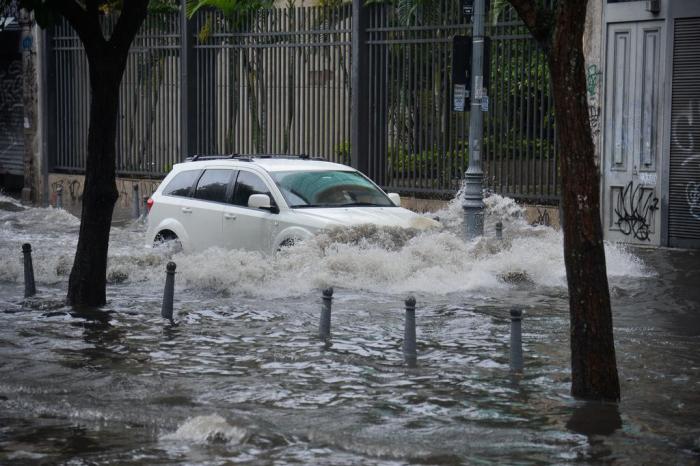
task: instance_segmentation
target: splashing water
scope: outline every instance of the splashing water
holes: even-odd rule
[[[160,438],[167,441],[183,441],[195,443],[241,443],[247,435],[245,429],[230,425],[224,418],[216,414],[211,415],[194,417],[187,420],[173,433],[164,435]]]
[[[511,199],[492,194],[486,201],[486,236],[466,244],[460,237],[462,210],[458,199],[452,200],[445,209],[435,213],[446,227],[442,230],[421,232],[394,228],[381,228],[370,225],[327,231],[307,241],[284,250],[272,257],[260,253],[212,248],[200,253],[171,255],[169,251],[150,248],[143,244],[143,226],[137,223],[113,229],[110,242],[108,280],[113,283],[160,282],[164,263],[172,258],[178,265],[178,279],[187,288],[202,288],[221,293],[244,293],[251,296],[281,297],[302,295],[319,288],[333,286],[349,289],[396,294],[408,293],[437,294],[504,288],[510,286],[514,278],[541,286],[562,287],[566,285],[561,233],[551,228],[529,226],[523,219],[523,210]],[[0,211],[0,249],[5,256],[17,258],[0,271],[0,281],[19,281],[22,276],[20,244],[37,240],[35,230],[41,231],[41,240],[34,242],[36,279],[47,284],[64,281],[69,272],[79,220],[62,210],[33,208],[18,212]],[[649,274],[643,263],[624,247],[606,243],[606,254],[609,277],[641,277]],[[504,225],[504,241],[493,238],[494,224],[499,221]]]

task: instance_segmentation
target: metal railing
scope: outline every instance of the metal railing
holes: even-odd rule
[[[305,7],[272,9],[241,15],[226,16],[216,11],[208,11],[195,17],[193,31],[196,35],[194,48],[197,85],[195,101],[196,151],[202,153],[281,153],[307,153],[343,162],[342,144],[349,136],[350,92],[350,33],[351,11],[350,4],[337,7]]]
[[[183,21],[180,13],[150,13],[131,48],[120,95],[120,115],[117,139],[117,171],[122,175],[161,177],[187,155],[226,153],[305,153],[343,163],[353,163],[351,140],[363,141],[354,152],[366,157],[367,174],[387,189],[433,197],[455,195],[468,164],[468,113],[452,112],[452,36],[470,34],[470,26],[460,15],[459,0],[440,1],[438,8],[406,16],[393,5],[366,5],[368,15],[362,41],[352,44],[353,5],[267,9],[248,14],[227,16],[216,10],[200,12],[192,21]],[[502,194],[539,202],[557,202],[559,194],[557,155],[552,101],[546,59],[515,14],[508,7],[486,31],[491,37],[489,107],[485,120],[483,164],[486,188]],[[85,165],[89,106],[88,63],[77,36],[65,22],[54,29],[52,40],[52,137],[51,169],[55,171],[82,171]],[[363,133],[363,138],[353,140],[351,124],[351,92],[367,98],[367,113],[354,130]],[[351,89],[351,61],[365,53],[368,73]]]

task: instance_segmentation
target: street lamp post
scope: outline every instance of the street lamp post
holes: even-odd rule
[[[481,163],[481,151],[483,143],[483,125],[482,100],[484,96],[483,77],[485,5],[485,0],[474,0],[472,36],[472,88],[470,115],[469,146],[469,165],[465,175],[465,183],[462,201],[462,207],[464,211],[464,217],[465,233],[468,240],[483,235],[484,222],[483,181],[483,173]]]

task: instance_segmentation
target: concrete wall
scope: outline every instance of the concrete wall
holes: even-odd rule
[[[603,36],[603,20],[604,0],[589,0],[583,42],[583,47],[586,63],[587,96],[590,122],[595,150],[595,161],[600,167],[602,142],[602,130],[603,118],[601,102],[602,75],[604,55],[602,48]]]
[[[62,187],[62,206],[78,218],[81,214],[84,179],[83,175],[52,173],[49,176],[49,201],[52,206],[56,205],[58,186]],[[143,212],[143,196],[148,197],[156,190],[161,180],[157,179],[147,179],[117,178],[117,188],[119,192],[119,198],[115,207],[113,219],[116,223],[132,219],[132,205],[134,194],[134,185],[138,185],[141,212]],[[529,224],[543,224],[559,229],[559,212],[558,207],[535,205],[524,205],[525,211],[525,218]],[[402,197],[402,207],[421,213],[438,211],[447,207],[448,200],[426,199],[411,197]]]
[[[62,207],[74,215],[79,217],[81,213],[84,182],[84,175],[52,173],[48,175],[49,197],[49,204],[56,207],[58,187],[62,187]],[[128,220],[132,218],[131,212],[134,195],[134,186],[138,185],[140,211],[143,212],[143,196],[149,197],[156,189],[162,180],[148,179],[117,178],[116,182],[119,195],[112,219],[117,222]]]

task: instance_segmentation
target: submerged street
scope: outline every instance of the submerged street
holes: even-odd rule
[[[331,232],[287,249],[273,258],[256,253],[212,249],[190,255],[144,246],[145,225],[135,222],[112,228],[107,307],[81,316],[63,305],[80,221],[64,210],[26,207],[0,195],[0,455],[1,464],[335,464],[539,464],[577,462],[585,464],[691,464],[700,460],[700,324],[699,251],[631,248],[608,244],[606,250],[622,396],[619,405],[578,402],[570,397],[569,318],[561,233],[548,227],[526,225],[514,201],[494,195],[487,200],[485,238],[466,244],[461,238],[462,211],[457,201],[438,214],[446,229],[418,234],[394,229],[361,228]],[[417,300],[418,369],[403,366],[403,301],[411,293]],[[508,368],[509,310],[523,308],[524,375],[512,375]],[[317,338],[321,289],[333,285],[332,346],[326,350]],[[159,317],[167,262],[177,262],[174,327]],[[31,242],[39,295],[24,302],[21,244]],[[495,240],[494,224],[504,222],[504,241]]]

